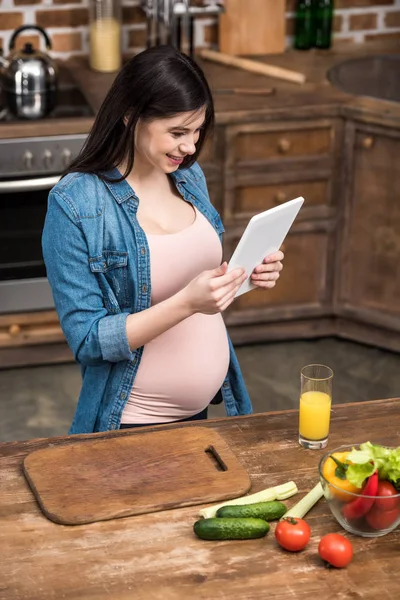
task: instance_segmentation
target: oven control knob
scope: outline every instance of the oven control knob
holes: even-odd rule
[[[30,169],[32,168],[33,156],[32,152],[31,152],[28,150],[24,153],[23,158],[23,163],[26,169]]]
[[[50,168],[52,162],[53,156],[51,151],[47,149],[44,152],[43,157],[44,163],[46,168]]]
[[[65,148],[62,152],[62,156],[63,164],[65,168],[68,167],[71,161],[71,158],[72,154],[70,149],[69,148]]]

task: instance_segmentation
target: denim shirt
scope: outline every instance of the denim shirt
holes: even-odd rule
[[[119,429],[122,412],[126,404],[142,358],[143,347],[131,350],[127,339],[126,324],[127,315],[150,308],[151,302],[151,285],[149,248],[145,234],[136,217],[139,199],[127,181],[108,183],[91,174],[73,173],[63,178],[50,192],[42,242],[45,264],[61,326],[76,360],[81,365],[83,383],[70,434],[77,434]],[[206,217],[222,240],[223,226],[219,215],[210,202],[204,175],[196,162],[191,168],[174,172],[171,176],[179,193]],[[221,389],[222,396],[228,416],[252,413],[251,403],[229,335],[230,361],[228,372]],[[115,179],[120,177],[119,170],[115,169],[106,175]]]

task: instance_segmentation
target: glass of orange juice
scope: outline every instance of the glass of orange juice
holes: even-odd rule
[[[309,449],[320,449],[326,447],[328,440],[332,395],[332,391],[333,371],[327,366],[318,364],[312,364],[304,367],[301,371],[301,386],[299,420],[299,442],[302,447]]]

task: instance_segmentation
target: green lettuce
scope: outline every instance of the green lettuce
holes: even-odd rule
[[[378,445],[375,445],[368,441],[368,442],[361,444],[358,450],[354,449],[347,455],[347,460],[354,464],[349,465],[346,474],[348,481],[358,487],[362,487],[365,480],[378,468],[379,479],[390,480],[396,487],[400,486],[400,447],[394,448],[389,448]]]
[[[346,477],[348,481],[357,487],[361,488],[365,479],[372,475],[375,470],[375,467],[372,463],[368,462],[364,464],[350,465],[349,466],[346,472]]]

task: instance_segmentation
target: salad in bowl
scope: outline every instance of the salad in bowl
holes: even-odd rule
[[[368,442],[357,445],[342,446],[322,456],[319,466],[319,473],[324,495],[335,518],[343,528],[352,533],[366,537],[375,537],[384,535],[394,530],[400,523],[400,447],[394,448]]]

